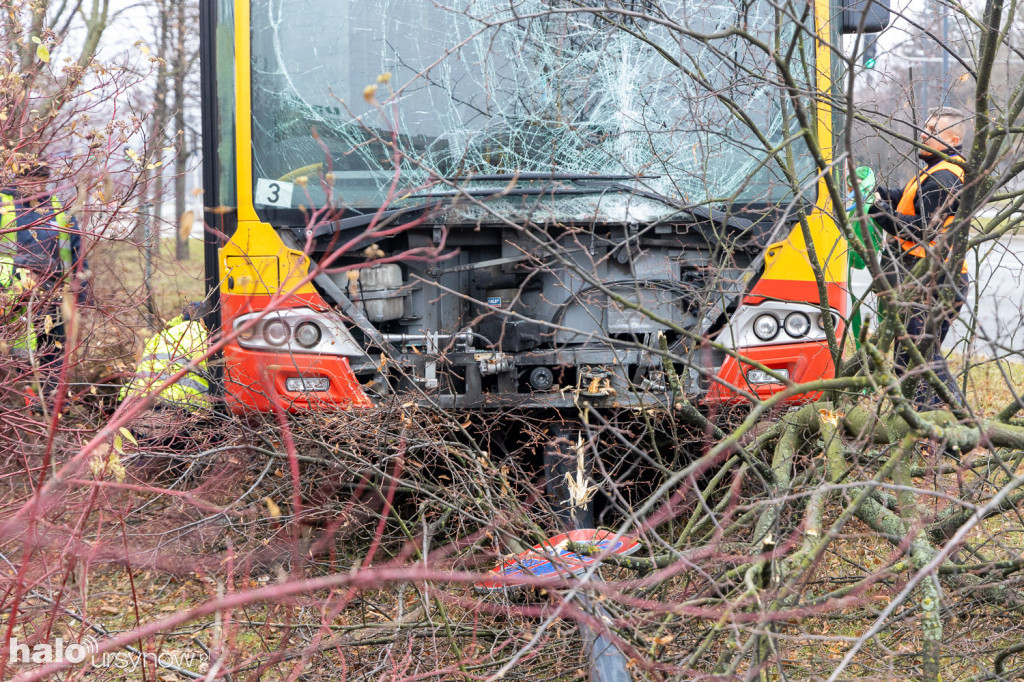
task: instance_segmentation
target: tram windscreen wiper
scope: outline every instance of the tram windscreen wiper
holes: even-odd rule
[[[761,225],[711,206],[689,204],[638,185],[640,180],[659,179],[661,175],[645,175],[523,172],[519,173],[487,174],[445,177],[441,179],[447,182],[506,182],[504,187],[471,188],[465,187],[411,195],[404,198],[435,199],[463,196],[487,198],[499,198],[511,196],[557,196],[598,194],[608,192],[621,192],[660,202],[681,212],[689,214],[697,222],[721,226],[735,232],[748,235],[755,242],[763,245],[766,230],[771,226]],[[548,184],[559,181],[576,183],[574,187]],[[519,186],[512,181],[523,181],[527,186]]]
[[[517,179],[527,181],[543,180],[556,181],[571,181],[584,180],[607,181],[620,181],[638,179],[656,179],[662,177],[658,175],[597,174],[573,173],[567,173],[524,172],[520,173],[485,174],[444,177],[440,180],[452,182],[485,181],[509,181]]]
[[[385,225],[400,217],[409,217],[437,207],[436,203],[427,202],[419,204],[391,209],[378,212],[374,211],[345,217],[330,221],[312,228],[295,226],[291,228],[296,237],[301,239],[310,236],[318,239],[349,230],[366,228],[375,222]]]
[[[624,181],[647,179],[658,179],[658,175],[635,175],[564,173],[525,172],[521,173],[488,174],[442,177],[442,181],[450,183],[489,182],[499,182],[512,183],[521,181],[530,184],[522,187],[512,184],[499,188],[464,188],[433,191],[411,195],[404,198],[441,198],[462,196],[499,198],[508,196],[577,195],[605,193],[610,190],[633,193],[669,203],[665,197],[626,185]],[[566,187],[548,184],[538,185],[537,182],[588,182],[603,183],[590,186]]]
[[[535,187],[489,188],[447,190],[422,194],[409,195],[405,198],[419,199],[442,198],[451,198],[461,196],[501,198],[511,196],[550,195],[570,195],[599,194],[618,189],[606,185],[587,187],[562,187],[550,185]]]

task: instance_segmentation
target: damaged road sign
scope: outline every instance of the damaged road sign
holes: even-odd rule
[[[478,591],[489,592],[521,586],[507,583],[508,579],[523,576],[548,579],[553,581],[582,574],[604,554],[628,555],[637,551],[641,545],[634,537],[618,536],[613,531],[592,529],[577,529],[553,537],[504,561],[489,572],[484,580],[477,582],[474,586]],[[593,547],[594,554],[578,554],[568,549],[569,542]]]

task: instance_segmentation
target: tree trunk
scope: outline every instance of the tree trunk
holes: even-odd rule
[[[185,212],[186,198],[186,180],[188,148],[185,127],[185,78],[188,65],[185,42],[186,21],[185,16],[185,0],[174,0],[176,7],[176,41],[173,70],[175,106],[175,127],[178,140],[178,149],[176,157],[174,182],[175,190],[175,215],[178,222],[175,232],[175,256],[178,261],[189,260],[189,233],[182,233],[181,220]]]
[[[168,84],[168,70],[164,59],[158,66],[153,98],[153,110],[147,144],[147,156],[155,149],[162,147],[168,114],[167,98]],[[146,194],[145,213],[141,218],[153,227],[157,226],[163,189],[159,171],[144,170],[144,185]],[[169,35],[170,28],[168,6],[165,0],[161,0],[159,8],[160,21],[159,28],[159,55],[166,55],[168,51]],[[143,159],[144,165],[148,159]]]
[[[168,71],[165,59],[158,64],[153,99],[153,111],[142,161],[142,192],[139,219],[136,225],[135,239],[142,244],[146,262],[145,267],[144,286],[150,325],[154,328],[160,327],[159,316],[151,281],[152,261],[160,246],[160,224],[163,189],[160,169],[151,170],[147,167],[154,155],[154,151],[163,147],[168,115],[167,96]],[[167,55],[170,41],[169,5],[165,0],[160,0],[158,6],[160,21],[158,29],[159,55]]]

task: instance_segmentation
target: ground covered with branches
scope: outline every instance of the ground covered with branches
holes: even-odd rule
[[[774,424],[731,442],[701,435],[715,426],[681,421],[674,414],[610,415],[584,437],[599,454],[600,525],[642,540],[643,550],[628,558],[605,557],[594,575],[552,583],[520,577],[505,591],[482,595],[472,585],[500,559],[553,535],[557,518],[545,494],[536,449],[547,437],[545,423],[440,414],[400,404],[365,413],[311,415],[283,421],[195,424],[196,445],[172,458],[144,454],[124,435],[61,481],[60,491],[36,487],[46,452],[10,447],[5,467],[4,613],[18,641],[101,641],[93,666],[62,675],[142,679],[141,665],[160,679],[198,678],[214,668],[233,679],[352,679],[476,678],[502,674],[511,679],[572,679],[588,669],[579,623],[606,630],[629,656],[632,673],[640,679],[747,678],[761,669],[771,679],[811,679],[844,665],[843,679],[908,679],[937,664],[946,679],[1012,679],[1024,665],[1020,657],[1021,493],[1024,427],[995,420],[960,426],[947,412],[925,413],[910,421],[893,414],[887,401],[852,395],[774,413]],[[28,444],[34,436],[18,426],[13,409],[3,438]],[[579,591],[597,599],[611,619],[596,618],[573,596]],[[57,444],[82,437],[70,422],[59,424]],[[717,421],[742,434],[743,410]],[[44,670],[23,670],[26,679],[43,679]]]
[[[427,366],[443,375],[449,359],[426,343],[420,394],[390,393],[372,408],[234,415],[222,404],[173,417],[173,440],[142,439],[139,427],[156,398],[118,403],[118,390],[134,373],[145,340],[204,290],[197,250],[191,275],[162,259],[161,235],[174,236],[180,258],[195,217],[185,210],[187,19],[184,2],[160,2],[159,56],[141,42],[105,62],[97,57],[111,4],[10,0],[0,23],[0,171],[43,208],[59,198],[89,260],[1,293],[0,332],[0,678],[78,680],[578,679],[590,675],[589,647],[596,633],[616,644],[635,680],[1004,680],[1024,678],[1024,431],[1020,340],[982,325],[982,294],[1020,282],[995,276],[1021,253],[1010,246],[1024,214],[1019,35],[1019,5],[996,0],[899,17],[914,32],[873,75],[860,68],[865,35],[845,40],[822,24],[823,3],[676,3],[448,3],[448,27],[470,26],[479,50],[421,40],[431,33],[416,24],[418,73],[367,72],[344,102],[309,100],[305,112],[274,113],[265,137],[313,156],[285,172],[308,199],[321,190],[326,203],[308,212],[302,283],[331,274],[341,303],[367,266],[420,263],[424,277],[394,287],[418,290],[438,263],[462,279],[474,235],[450,246],[447,224],[431,211],[392,210],[407,198],[449,198],[466,223],[503,229],[475,264],[493,268],[457,321],[497,312],[537,326],[537,345],[642,350],[648,400],[631,401],[609,371],[547,387],[575,408],[510,414],[429,409]],[[844,183],[868,162],[882,175],[915,174],[930,105],[963,104],[962,186],[918,247],[926,256],[894,282],[883,244],[860,239],[871,194]],[[762,363],[748,364],[722,331],[782,291],[792,298],[815,337],[823,370],[801,386]],[[591,495],[598,527],[641,544],[632,556],[605,555],[579,543],[565,548],[598,560],[578,575],[498,577],[499,589],[477,589],[491,568],[558,533]],[[317,243],[319,228],[341,229],[349,204],[334,194],[355,158],[386,180],[363,233]],[[531,281],[546,270],[553,289],[584,281],[576,330],[562,314],[535,320],[502,301],[546,294]],[[847,246],[866,266],[876,315],[857,340],[846,326]],[[966,350],[953,360],[966,400],[937,377],[931,351],[954,316],[966,327]],[[467,120],[492,109],[515,133],[507,139],[463,126],[462,114],[400,99],[420,87],[466,106]],[[569,471],[577,507],[547,493],[543,452],[557,440],[580,463]],[[61,320],[68,327],[49,367],[23,348],[32,305],[46,334]],[[737,360],[739,404],[715,405],[707,389],[726,359]],[[256,59],[257,101],[292,102],[275,68]],[[252,207],[210,205],[206,203],[206,239],[225,247],[230,217]],[[653,271],[644,250],[690,233],[707,215],[709,244],[674,242]],[[325,15],[309,13],[294,31],[303,51],[294,73],[316,73],[304,50]],[[957,309],[952,283],[966,261],[977,278],[972,305]],[[505,92],[505,57],[538,69],[521,91]],[[907,63],[950,61],[931,95]],[[502,352],[473,360],[521,392]],[[173,227],[158,220],[173,163],[177,177]],[[446,337],[489,341],[475,321],[439,330]],[[949,409],[922,410],[913,384],[929,386]],[[380,1],[374,25],[417,16]],[[924,316],[931,338],[908,334],[911,306]],[[405,130],[411,109],[430,110],[424,130]],[[555,198],[572,198],[571,221],[550,212]],[[461,187],[499,170],[494,190]],[[1001,296],[991,317],[1020,321]],[[211,361],[223,350],[229,323],[212,338]],[[44,168],[48,179],[30,190],[25,170]],[[765,238],[765,253],[737,237],[749,230]],[[429,229],[420,248],[407,241],[412,227]],[[507,257],[511,236],[523,237],[524,253]],[[773,278],[779,289],[755,294],[750,287]],[[269,305],[290,303],[281,281]],[[631,294],[662,277],[649,299]],[[357,304],[337,316],[356,327]],[[594,227],[621,222],[622,238]],[[572,232],[573,242],[547,239],[548,232]],[[222,181],[251,175],[243,163]],[[39,228],[15,223],[3,236]],[[438,138],[432,124],[457,123]]]

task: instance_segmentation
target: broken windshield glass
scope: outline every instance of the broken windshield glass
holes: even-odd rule
[[[730,28],[737,26],[768,46],[786,45],[796,36],[796,23],[776,10],[768,0],[668,0],[646,4],[647,18],[635,15],[641,3],[599,4],[565,0],[466,0],[450,4],[393,0],[324,3],[316,0],[252,0],[252,100],[254,187],[257,207],[336,206],[366,210],[451,188],[451,179],[479,175],[599,175],[639,179],[653,193],[688,205],[724,201],[779,202],[795,193],[782,170],[787,131],[798,127],[784,118],[791,105],[767,71],[768,56]],[[599,218],[616,203],[540,193],[552,215],[597,212]],[[792,150],[793,176],[812,184],[810,158],[802,148]],[[654,212],[678,210],[663,202],[651,202]]]

